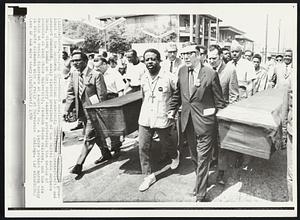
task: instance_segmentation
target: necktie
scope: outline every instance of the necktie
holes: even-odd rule
[[[288,65],[286,65],[284,77],[287,78],[289,74],[288,73]]]
[[[172,74],[173,70],[173,61],[171,61],[170,67],[170,71]]]
[[[192,94],[194,85],[194,81],[193,70],[192,68],[188,68],[189,78],[189,91],[190,97]]]
[[[83,78],[83,74],[79,72],[78,74],[78,78],[79,92],[79,98],[81,98],[83,92],[84,82]]]

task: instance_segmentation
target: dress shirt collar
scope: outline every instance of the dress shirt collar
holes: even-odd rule
[[[82,75],[85,76],[87,76],[88,68],[88,66],[86,66],[86,68],[82,71]]]
[[[145,75],[149,80],[154,81],[158,78],[162,78],[163,77],[163,73],[162,68],[161,68],[156,76],[152,79],[152,78],[149,71],[147,71]]]
[[[193,68],[194,72],[193,70],[193,75],[194,73],[198,74],[200,70],[201,66],[201,65],[200,61],[197,66]]]
[[[216,67],[216,72],[219,73],[219,71],[224,61],[219,62],[221,63]]]

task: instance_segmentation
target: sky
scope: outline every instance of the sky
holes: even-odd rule
[[[280,21],[280,30],[281,34],[280,39],[280,43],[281,47],[290,48],[296,48],[297,36],[297,4],[269,4],[265,3],[255,4],[236,4],[231,3],[221,4],[172,4],[167,4],[83,4],[17,4],[28,9],[27,17],[58,17],[78,20],[87,18],[89,16],[94,17],[106,15],[146,14],[202,14],[210,14],[224,20],[220,25],[228,25],[233,26],[245,32],[247,37],[255,41],[258,46],[265,46],[266,26],[266,18],[268,14],[268,48],[277,48],[278,42],[278,27]]]

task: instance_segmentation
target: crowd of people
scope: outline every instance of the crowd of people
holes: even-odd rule
[[[101,151],[101,157],[94,162],[97,164],[109,160],[114,156],[119,156],[122,143],[119,137],[111,137],[111,147],[107,144],[104,135],[97,133],[84,107],[133,92],[139,91],[144,95],[138,122],[139,155],[142,174],[146,177],[139,187],[139,191],[145,191],[156,181],[156,177],[151,168],[151,145],[154,136],[158,136],[161,144],[161,160],[170,162],[170,168],[174,170],[180,165],[180,156],[179,143],[184,143],[188,145],[196,176],[195,185],[193,192],[197,202],[207,201],[207,184],[209,167],[215,164],[218,168],[217,183],[222,185],[226,184],[225,174],[228,166],[228,155],[234,152],[222,148],[218,136],[218,127],[216,116],[218,110],[267,89],[285,87],[287,92],[284,100],[283,123],[283,142],[287,149],[288,161],[287,176],[289,200],[292,200],[292,107],[292,88],[291,77],[293,73],[292,58],[293,50],[286,50],[283,55],[267,56],[268,60],[263,64],[261,54],[255,54],[250,50],[243,51],[242,46],[235,42],[229,47],[222,48],[217,44],[207,47],[190,42],[185,42],[179,52],[176,43],[171,42],[166,49],[166,55],[153,48],[149,48],[140,57],[133,48],[123,53],[108,56],[107,52],[96,54],[85,54],[79,50],[74,50],[69,58],[67,53],[63,52],[64,65],[63,72],[65,84],[63,96],[65,105],[64,116],[66,121],[75,108],[75,116],[80,122],[75,129],[83,127],[85,136],[82,151],[71,173],[81,174],[84,162],[95,142]],[[252,157],[245,155],[237,154],[235,163],[236,167],[246,166]],[[176,124],[178,139],[178,143],[174,143],[170,135],[171,126]]]

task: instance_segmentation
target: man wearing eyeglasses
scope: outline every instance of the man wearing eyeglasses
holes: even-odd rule
[[[167,59],[162,62],[161,65],[162,69],[165,69],[170,72],[174,74],[177,74],[177,71],[179,67],[182,63],[182,60],[179,58],[177,56],[178,51],[177,46],[174,42],[171,42],[168,46],[166,50],[167,50]]]
[[[96,142],[100,150],[103,158],[107,160],[112,157],[110,152],[105,143],[104,135],[100,134],[97,134],[85,107],[104,101],[106,99],[107,89],[104,80],[103,76],[99,73],[91,69],[87,66],[88,60],[88,56],[80,51],[73,51],[71,62],[74,67],[74,71],[71,72],[69,86],[68,86],[65,110],[64,119],[72,109],[72,105],[76,104],[75,105],[77,117],[83,119],[85,126],[85,132],[84,145],[81,152],[76,164],[70,172],[78,175],[82,173],[83,164],[86,158]]]
[[[279,54],[277,56],[276,54],[275,61],[276,59],[276,64],[284,62],[283,61],[283,55]]]
[[[208,177],[209,165],[211,158],[213,138],[215,137],[216,121],[216,111],[225,107],[225,102],[223,98],[222,90],[217,73],[210,68],[205,66],[202,61],[200,48],[196,45],[188,45],[181,50],[181,54],[184,59],[185,65],[179,68],[177,86],[169,106],[168,117],[170,118],[174,118],[176,112],[182,104],[182,113],[181,117],[182,131],[186,134],[192,160],[196,174],[196,181],[193,193],[196,197],[196,202],[202,202],[207,201],[206,194]]]

